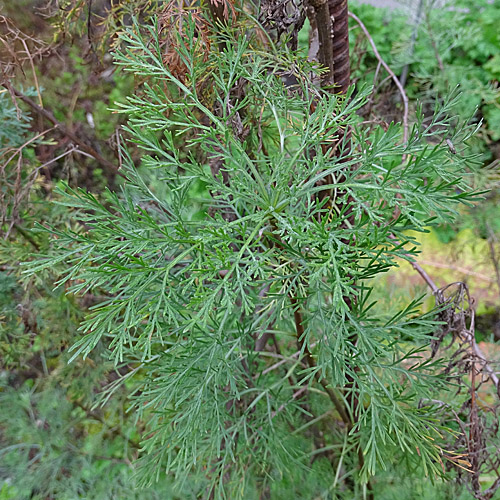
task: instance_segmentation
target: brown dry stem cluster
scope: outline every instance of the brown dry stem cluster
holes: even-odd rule
[[[498,438],[499,425],[498,416],[500,389],[499,381],[494,369],[477,344],[475,337],[475,319],[474,302],[465,283],[456,282],[435,291],[436,306],[440,308],[439,320],[444,322],[431,345],[432,356],[443,355],[448,359],[444,373],[457,388],[457,394],[469,395],[458,412],[442,401],[432,401],[437,405],[439,417],[443,423],[454,422],[458,428],[453,442],[448,443],[450,450],[442,455],[457,469],[460,480],[467,485],[477,500],[491,500],[500,486],[500,451],[490,444]],[[487,489],[483,490],[480,480],[481,476],[492,476],[497,477]]]

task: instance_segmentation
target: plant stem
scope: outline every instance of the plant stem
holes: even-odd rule
[[[38,114],[50,122],[58,128],[62,134],[70,139],[84,152],[92,157],[105,168],[109,169],[114,173],[119,175],[124,178],[127,178],[124,174],[120,172],[115,164],[105,158],[92,147],[88,145],[75,134],[68,129],[56,119],[52,113],[39,106],[31,99],[22,93],[15,89],[12,89],[14,95],[25,103]]]
[[[310,351],[304,341],[304,334],[303,317],[298,299],[294,296],[290,295],[290,300],[293,308],[295,325],[297,338],[297,343],[300,351],[304,353],[304,356],[310,368],[315,369],[316,364]],[[329,397],[347,428],[348,432],[353,429],[353,421],[349,416],[345,404],[340,400],[332,389],[328,385],[327,381],[319,375],[318,371],[315,371],[315,378],[321,385]],[[358,456],[359,468],[362,469],[364,465],[364,455],[359,445],[357,452]],[[372,483],[368,480],[367,485],[367,500],[374,500]]]
[[[328,72],[322,77],[322,86],[332,86],[334,83],[334,61],[333,54],[332,31],[332,23],[328,4],[326,0],[316,0],[311,3],[313,7],[318,34],[319,49],[318,58],[320,63],[328,69]]]
[[[16,230],[22,236],[38,251],[40,250],[40,246],[39,245],[29,232],[27,231],[18,224],[14,224],[13,226]]]
[[[304,330],[302,313],[297,298],[293,296],[290,296],[290,300],[293,308],[294,316],[297,338],[297,342],[299,350],[304,353],[304,357],[311,368],[316,368],[316,364],[308,347],[304,341]],[[334,392],[328,385],[325,379],[320,377],[319,373],[316,370],[315,377],[322,386],[337,410],[342,420],[350,431],[352,427],[352,422],[347,413],[345,406],[339,399]]]

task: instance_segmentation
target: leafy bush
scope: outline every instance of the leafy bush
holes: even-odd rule
[[[388,130],[360,124],[355,112],[366,104],[371,89],[351,90],[347,96],[321,93],[310,80],[311,64],[284,45],[263,48],[247,22],[214,38],[195,14],[183,17],[182,34],[166,42],[158,21],[148,27],[136,24],[122,35],[125,49],[116,54],[117,63],[136,75],[143,83],[120,109],[129,116],[128,133],[144,153],[138,170],[124,148],[122,171],[127,180],[120,194],[108,192],[101,197],[67,187],[65,202],[78,222],[69,229],[52,228],[52,250],[29,267],[31,276],[62,267],[64,275],[57,283],[76,295],[90,292],[101,298],[84,320],[72,360],[98,349],[126,371],[104,393],[107,400],[123,383],[134,386],[131,404],[146,427],[142,433],[141,484],[151,484],[163,470],[173,474],[177,488],[192,484],[194,495],[250,499],[275,484],[301,495],[308,484],[307,499],[342,487],[360,492],[379,469],[401,461],[422,474],[443,475],[443,433],[452,432],[436,420],[434,406],[417,404],[452,389],[440,370],[441,362],[422,355],[438,325],[433,314],[419,315],[417,301],[393,315],[383,315],[369,299],[373,281],[401,259],[411,259],[415,249],[411,233],[454,218],[456,203],[472,201],[464,178],[474,159],[465,145],[474,128],[459,123],[450,129],[448,113],[457,100],[447,101],[427,124],[419,112],[406,144],[401,142],[402,127],[392,123]],[[297,85],[287,88],[282,80],[293,67]],[[452,154],[444,138],[458,145],[460,155]],[[274,341],[275,352],[264,349],[262,339]],[[349,128],[351,138],[339,143],[338,135]],[[331,460],[314,463],[315,455],[326,455]]]
[[[100,1],[67,0],[52,20],[64,29],[54,39],[76,34],[77,45],[65,52],[64,65],[48,65],[41,79],[45,106],[108,159],[114,154],[101,140],[110,137],[120,147],[119,172],[95,169],[93,159],[75,156],[70,170],[58,163],[44,171],[6,225],[0,249],[0,499],[153,498],[471,498],[463,484],[467,482],[478,498],[486,498],[492,481],[488,460],[496,443],[494,414],[481,409],[493,404],[489,385],[467,386],[480,361],[471,363],[470,319],[463,310],[466,299],[437,293],[442,306],[424,315],[420,300],[384,286],[383,274],[418,255],[418,236],[439,224],[455,225],[460,206],[476,200],[469,187],[478,174],[475,168],[489,133],[464,123],[468,93],[441,99],[446,84],[434,73],[438,61],[423,22],[412,62],[411,96],[426,92],[423,108],[413,101],[409,141],[403,141],[403,125],[381,121],[378,113],[388,101],[387,121],[400,114],[398,100],[370,88],[377,61],[366,54],[353,58],[355,86],[344,96],[319,87],[321,69],[305,58],[309,25],[298,32],[299,53],[292,49],[302,20],[261,7],[272,23],[261,27],[256,5],[212,4],[190,8],[148,0],[116,1],[107,13]],[[393,59],[394,48],[407,46],[411,35],[404,18],[364,6],[359,8],[382,53],[399,71],[409,54]],[[7,105],[2,146],[13,152],[27,140],[29,119]],[[2,171],[15,186],[16,174],[39,173],[38,151],[21,147],[22,162]],[[440,48],[465,41],[440,34],[448,25],[430,23]],[[96,61],[111,43],[116,65],[103,71]],[[123,118],[106,108],[112,103],[129,120],[122,136],[115,129]],[[355,55],[364,51],[363,42],[351,31]],[[445,337],[453,346],[431,357]],[[64,135],[58,147],[70,149]],[[3,191],[10,204],[14,190]],[[463,14],[444,12],[452,19]]]

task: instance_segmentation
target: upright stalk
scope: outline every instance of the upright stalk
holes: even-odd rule
[[[328,69],[322,83],[329,91],[339,95],[345,94],[349,88],[350,80],[349,38],[348,27],[348,0],[329,0],[325,3],[319,0],[312,4],[315,10],[315,20],[318,32],[319,48],[318,58],[320,63]],[[352,408],[352,417],[350,416],[346,405],[328,385],[327,381],[316,372],[314,377],[322,386],[337,410],[348,431],[352,429],[356,420],[356,409],[359,403],[352,389],[346,397],[347,401]],[[300,305],[296,297],[291,297],[291,302],[294,312],[294,316],[298,346],[308,364],[313,369],[316,365],[314,359],[304,342],[304,334],[303,319]],[[345,152],[349,150],[350,138],[350,129],[344,130],[339,129],[336,142],[325,147],[333,148],[341,163],[346,160]],[[364,465],[364,458],[362,450],[358,447],[358,461],[360,470]],[[373,499],[373,488],[369,481],[367,487],[367,496],[369,500]],[[333,193],[321,192],[319,197],[330,196],[329,204],[336,202],[330,198]],[[352,303],[351,297],[344,297],[345,302],[351,307]],[[353,389],[355,382],[351,379],[348,384],[348,388]],[[327,179],[327,183],[331,183],[332,179]]]
[[[345,94],[350,84],[350,70],[349,47],[348,18],[348,0],[328,0],[328,4],[329,12],[332,24],[332,54],[334,69],[334,76],[335,92],[339,94]]]

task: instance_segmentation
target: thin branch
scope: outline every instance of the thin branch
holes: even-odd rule
[[[471,335],[470,340],[471,345],[475,355],[480,361],[484,370],[488,375],[495,386],[497,390],[498,397],[500,398],[500,382],[498,377],[495,372],[491,367],[488,360],[487,360],[485,355],[482,350],[477,344],[474,335]]]
[[[47,167],[48,166],[62,158],[71,154],[75,152],[78,153],[83,153],[75,146],[72,147],[72,148],[62,153],[56,157],[37,167],[37,171]]]
[[[278,368],[284,364],[292,361],[300,355],[300,351],[297,351],[289,357],[288,358],[283,356],[281,360],[270,366],[264,370],[263,370],[262,374],[264,375]],[[255,378],[259,377],[258,373],[256,376],[255,374]]]
[[[367,115],[367,117],[369,117],[374,103],[374,99],[373,97],[377,94],[376,89],[378,89],[378,87],[376,87],[376,82],[377,82],[381,66],[381,62],[379,61],[376,68],[374,75],[373,82],[373,89],[368,106]],[[390,75],[389,77],[386,78],[390,78]],[[386,80],[385,78],[384,81]]]
[[[273,419],[277,414],[285,409],[291,401],[287,401],[289,402],[284,403],[279,407],[271,413],[271,419]],[[303,387],[298,390],[292,394],[292,400],[296,399],[307,390],[307,387]]]
[[[468,276],[472,276],[481,280],[486,281],[491,283],[495,283],[495,279],[489,277],[489,276],[479,273],[475,272],[471,270],[460,266],[456,266],[452,264],[445,264],[431,261],[422,259],[419,261],[423,264],[433,267],[443,269],[448,269],[462,273]]]
[[[301,352],[303,352],[306,360],[312,369],[316,368],[316,364],[313,357],[304,341],[305,333],[303,325],[303,319],[299,303],[296,297],[290,295],[290,299],[293,308],[297,339],[298,346]],[[315,370],[315,378],[321,385],[334,405],[344,423],[349,431],[353,429],[353,420],[348,416],[346,405],[338,398],[333,390],[329,387],[327,382],[324,378],[320,378],[319,373]],[[359,445],[357,450],[358,460],[359,470],[363,469],[365,463],[363,451]],[[373,487],[369,479],[366,484],[367,490],[367,500],[374,500]]]
[[[305,331],[304,331],[302,314],[300,308],[300,306],[296,297],[291,296],[290,299],[293,309],[295,323],[297,338],[297,342],[300,352],[302,352],[310,368],[316,368],[316,364],[308,347],[304,341],[304,337]],[[337,410],[342,420],[350,430],[352,427],[352,422],[348,415],[344,405],[342,403],[337,397],[332,389],[328,385],[325,379],[320,377],[317,371],[315,371],[315,377],[322,386]]]
[[[413,269],[417,271],[422,278],[435,294],[439,291],[438,287],[432,279],[427,273],[416,261],[413,260],[409,262],[412,265]],[[396,245],[400,245],[400,243],[394,235],[390,234],[388,237],[394,241]],[[411,254],[405,253],[405,256],[411,258]]]
[[[498,243],[498,239],[491,228],[489,224],[486,224],[487,230],[489,234],[488,241],[490,256],[492,262],[495,270],[497,285],[500,293],[500,267],[495,246],[495,243]]]
[[[500,386],[499,379],[495,371],[491,367],[485,355],[477,344],[474,336],[472,333],[467,340],[468,340],[475,355],[479,360],[482,365],[484,370],[488,375],[496,387],[499,398],[500,396]],[[435,294],[439,292],[440,290],[430,276],[426,272],[416,261],[411,262],[412,267],[416,270]],[[392,235],[388,236],[397,243],[398,243],[397,239]]]
[[[431,289],[434,293],[438,292],[440,290],[439,289],[432,279],[427,273],[416,261],[412,261],[411,264],[412,266],[418,273]]]
[[[26,53],[29,59],[30,64],[33,76],[35,86],[37,91],[37,95],[40,107],[43,108],[43,103],[42,101],[40,88],[34,64],[33,59],[27,45],[25,40],[21,38],[21,41],[24,47]]]
[[[39,133],[14,150],[14,152],[0,167],[0,171],[2,171],[6,168],[7,164],[11,162],[17,155],[21,154],[23,149],[27,147],[30,144],[47,134],[53,130],[58,127],[51,127],[51,128]],[[12,150],[12,149],[4,151],[6,152],[0,154],[0,159],[6,154]]]
[[[83,142],[78,136],[68,129],[56,119],[52,113],[47,110],[40,107],[31,99],[15,89],[12,89],[16,97],[20,99],[38,114],[43,117],[57,127],[61,132],[64,135],[71,139],[74,143],[78,145],[81,150],[91,156],[103,166],[111,170],[124,178],[127,178],[124,174],[120,172],[115,164],[105,158],[92,147]],[[7,88],[5,84],[2,85]]]
[[[404,108],[403,115],[403,141],[406,143],[408,139],[408,133],[409,127],[408,123],[409,109],[409,101],[405,91],[398,78],[381,56],[372,37],[367,29],[360,19],[356,15],[349,11],[349,16],[357,22],[367,38],[371,46],[376,58],[391,77],[399,91],[402,99]]]

